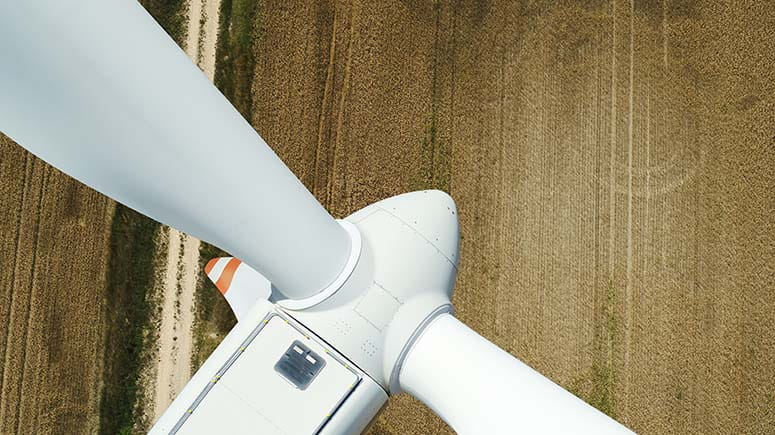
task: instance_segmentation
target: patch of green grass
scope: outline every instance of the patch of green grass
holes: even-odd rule
[[[162,27],[176,42],[179,46],[183,46],[186,36],[188,26],[187,11],[187,0],[140,0],[140,4],[151,14]]]
[[[197,369],[220,343],[225,335],[236,325],[236,319],[224,297],[202,272],[197,282],[196,297],[196,314],[193,327],[194,349],[191,362],[193,368]],[[228,256],[229,255],[216,247],[203,242],[200,246],[200,270],[204,272],[204,267],[212,258]]]
[[[425,134],[421,141],[421,157],[422,165],[419,173],[415,174],[410,183],[411,190],[419,190],[436,189],[449,192],[450,184],[450,150],[445,141],[439,140],[437,130],[437,123],[435,111],[431,117],[430,124],[426,130]]]
[[[216,52],[215,84],[226,97],[246,119],[250,120],[252,108],[252,82],[255,63],[254,48],[263,31],[258,1],[254,0],[222,0],[220,7],[219,24]]]
[[[614,391],[615,379],[614,372],[610,364],[602,364],[594,363],[592,369],[592,382],[593,388],[592,393],[589,399],[589,403],[597,409],[614,418],[615,418],[615,400]]]
[[[417,190],[438,189],[449,193],[451,181],[451,148],[448,143],[439,137],[439,105],[442,98],[440,94],[440,88],[438,84],[437,65],[434,65],[431,93],[432,99],[430,121],[421,142],[421,160],[422,164],[419,173],[415,174],[410,181],[410,190]],[[434,63],[438,63],[438,58],[441,52],[437,39],[434,48],[435,58]],[[441,9],[440,2],[435,2],[433,7],[435,15],[438,19]]]
[[[592,380],[592,390],[589,400],[590,404],[596,408],[614,418],[616,417],[615,412],[616,407],[615,392],[616,375],[611,357],[602,357],[614,354],[618,326],[618,322],[615,311],[616,293],[613,283],[609,281],[606,295],[606,299],[603,312],[602,327],[596,333],[596,341],[599,348],[595,350],[598,356],[593,363],[591,376]]]
[[[143,365],[144,350],[149,348],[155,340],[155,335],[150,333],[154,303],[151,299],[156,269],[156,238],[160,224],[120,204],[116,208],[112,225],[111,248],[107,284],[106,304],[107,328],[106,344],[104,357],[105,365],[100,406],[100,434],[133,433],[137,430],[140,370]],[[184,44],[187,28],[187,0],[140,0],[141,4],[179,45]]]
[[[151,298],[154,281],[156,250],[155,238],[159,228],[158,223],[122,205],[117,205],[112,225],[106,301],[107,335],[104,358],[105,362],[100,409],[100,434],[132,433],[135,423],[135,411],[138,398],[138,380],[144,350],[154,338],[148,331],[153,305]]]

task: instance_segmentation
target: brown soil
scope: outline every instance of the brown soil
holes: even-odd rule
[[[98,427],[106,325],[104,301],[113,203],[35,158],[6,138],[0,137],[0,283],[0,358],[0,375],[2,382],[0,392],[0,433],[95,433]]]

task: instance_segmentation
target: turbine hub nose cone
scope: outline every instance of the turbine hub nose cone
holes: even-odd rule
[[[425,190],[400,195],[386,199],[374,205],[390,213],[418,232],[455,266],[458,262],[459,232],[457,210],[456,204],[449,194],[439,190]]]

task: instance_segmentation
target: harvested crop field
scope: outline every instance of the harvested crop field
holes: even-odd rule
[[[145,298],[154,276],[154,239],[158,224],[106,198],[47,165],[4,137],[0,135],[0,217],[0,278],[4,284],[0,296],[0,379],[0,433],[114,433],[132,428],[138,369],[148,326],[149,299]]]
[[[37,433],[66,433],[95,432],[99,426],[99,406],[101,394],[106,326],[105,294],[111,224],[114,207],[111,201],[46,165],[4,137],[0,137],[0,258],[0,359],[0,376],[2,380],[0,395],[0,434],[29,433],[33,427]]]
[[[459,206],[462,241],[455,303],[458,317],[525,362],[640,433],[775,433],[775,42],[775,9],[761,1],[715,2],[703,0],[543,2],[449,1],[311,2],[306,6],[263,0],[221,0],[214,81],[333,215],[340,218],[376,200],[411,190],[437,187],[451,193]],[[152,262],[142,253],[154,224],[129,214],[132,232],[116,231],[111,201],[72,181],[5,140],[0,143],[0,275],[5,283],[0,294],[1,434],[38,426],[38,432],[95,432],[99,427],[104,367],[117,361],[101,359],[117,325],[130,324],[142,331],[143,311],[124,319],[111,315],[122,303],[105,304],[110,289],[116,290],[125,304],[137,302],[140,290],[126,287],[127,274],[111,267],[111,239],[137,242],[125,260],[152,277]],[[413,398],[395,396],[369,432],[375,434],[452,433],[444,423]],[[197,302],[195,366],[234,321],[214,288],[200,286]],[[151,0],[149,9],[180,42],[182,2],[173,9]],[[125,428],[132,416],[102,411],[103,427]],[[203,245],[203,261],[215,251]]]
[[[450,191],[460,207],[462,253],[455,299],[458,317],[507,350],[640,433],[772,433],[775,427],[775,146],[775,10],[760,2],[656,1],[517,2],[334,2],[291,8],[284,2],[255,2],[253,65],[239,73],[251,83],[246,114],[262,135],[334,215],[341,217],[377,200],[409,190],[433,187]],[[379,419],[371,433],[438,433],[449,428],[409,397],[397,397]]]

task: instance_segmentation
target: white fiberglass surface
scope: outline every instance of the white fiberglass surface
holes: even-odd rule
[[[44,160],[95,189],[151,217],[218,246],[254,267],[290,299],[308,297],[325,288],[343,269],[349,254],[350,238],[249,125],[135,0],[29,0],[0,2],[0,130]]]
[[[484,433],[507,434],[521,433],[532,434],[629,434],[631,431],[562,388],[487,340],[449,314],[442,314],[427,327],[407,356],[400,373],[400,384],[403,390],[420,399],[438,414],[460,434],[479,434]]]

